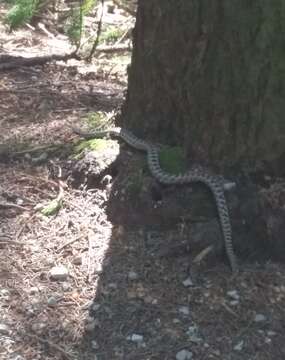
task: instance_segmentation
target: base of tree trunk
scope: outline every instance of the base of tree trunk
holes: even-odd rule
[[[83,185],[90,188],[106,186],[110,186],[109,197],[106,201],[109,217],[114,225],[122,225],[130,229],[144,228],[149,247],[151,245],[157,256],[176,256],[187,253],[194,257],[209,246],[214,248],[205,259],[217,262],[217,255],[221,255],[224,250],[224,242],[217,214],[216,206],[211,193],[205,186],[198,184],[183,186],[161,186],[149,174],[144,155],[119,149],[116,145],[113,149],[113,155],[101,153],[100,157],[96,152],[86,152],[83,158],[70,164],[68,175],[72,184],[77,187]],[[228,204],[230,209],[234,248],[241,263],[259,261],[285,261],[285,245],[284,241],[285,233],[285,183],[277,183],[274,178],[259,178],[259,182],[263,184],[263,187],[248,180],[240,178],[235,189],[231,190],[227,195]],[[160,234],[155,241],[151,239],[153,233]],[[103,180],[107,174],[111,180],[105,184]]]

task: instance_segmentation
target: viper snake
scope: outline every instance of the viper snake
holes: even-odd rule
[[[221,177],[209,173],[205,168],[199,167],[195,167],[189,171],[183,174],[175,175],[166,172],[160,167],[159,158],[159,150],[157,146],[140,139],[127,130],[119,127],[115,127],[103,130],[96,130],[89,132],[73,127],[72,129],[74,133],[86,139],[99,138],[108,135],[120,138],[132,147],[138,150],[141,150],[147,153],[147,161],[150,172],[160,183],[169,185],[172,184],[185,184],[197,182],[205,184],[212,192],[216,202],[221,226],[223,234],[226,253],[233,273],[238,271],[238,267],[232,243],[232,233],[229,212],[224,192],[223,183]]]

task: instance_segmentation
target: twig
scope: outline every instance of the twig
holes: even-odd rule
[[[209,246],[204,249],[194,258],[193,262],[196,263],[200,263],[212,250],[213,252],[213,246]]]
[[[20,205],[19,205],[12,203],[0,203],[0,207],[8,208],[11,207],[21,210],[22,210],[26,211],[30,209],[28,209]]]
[[[29,153],[31,153],[43,150],[51,149],[60,147],[62,145],[43,145],[45,146],[40,146],[32,148],[19,151],[17,151],[10,154],[12,155],[19,155]]]
[[[97,30],[96,38],[93,44],[92,48],[88,57],[87,56],[87,61],[90,62],[95,52],[98,45],[101,32],[102,28],[102,22],[104,11],[104,0],[101,0],[101,4],[102,8],[100,17]]]
[[[120,52],[132,51],[132,47],[129,45],[117,45],[113,46],[101,46],[96,49],[96,51],[101,52],[109,53]]]
[[[26,66],[43,65],[48,62],[53,61],[66,61],[70,59],[79,59],[79,56],[74,52],[73,52],[69,54],[60,55],[56,54],[52,55],[42,56],[29,58],[21,57],[15,57],[15,60],[12,60],[8,62],[1,63],[0,66],[0,71],[3,71],[12,69],[17,68],[22,66]]]
[[[58,252],[62,251],[64,248],[72,244],[77,241],[81,240],[84,236],[85,238],[85,235],[81,235],[71,240],[60,247],[57,251]]]
[[[24,229],[30,221],[31,222],[36,216],[36,214],[33,215],[33,216],[27,219],[21,227],[16,234],[15,239],[16,237],[16,241],[19,240],[20,237]]]
[[[24,244],[20,242],[11,240],[7,241],[0,241],[0,245],[9,245],[9,244],[13,245],[17,245],[24,246]]]
[[[221,303],[224,308],[231,314],[236,317],[238,317],[238,314],[231,309],[225,302],[223,302]]]

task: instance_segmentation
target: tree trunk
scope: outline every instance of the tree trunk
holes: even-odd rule
[[[137,19],[134,31],[134,47],[131,65],[129,71],[129,85],[126,102],[123,108],[123,117],[124,125],[133,130],[138,136],[172,145],[181,145],[189,158],[221,166],[246,166],[255,169],[265,164],[270,165],[273,171],[285,174],[284,168],[281,163],[285,158],[285,122],[283,118],[285,110],[285,3],[281,0],[268,1],[260,0],[253,1],[243,0],[221,1],[167,0],[140,0],[138,4]]]

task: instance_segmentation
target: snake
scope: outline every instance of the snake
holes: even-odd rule
[[[226,201],[222,177],[211,173],[206,168],[199,166],[195,166],[188,171],[182,174],[172,174],[165,171],[161,168],[159,158],[159,147],[142,139],[137,138],[133,133],[126,129],[119,127],[89,131],[82,130],[76,127],[71,127],[74,133],[86,139],[99,138],[106,136],[116,137],[121,139],[134,149],[146,152],[147,156],[147,163],[150,172],[155,179],[162,184],[169,185],[196,183],[201,183],[207,186],[211,191],[214,197],[216,204],[224,240],[225,251],[232,271],[234,273],[238,272],[238,266],[237,261],[233,247],[232,238],[232,230],[228,206]]]

